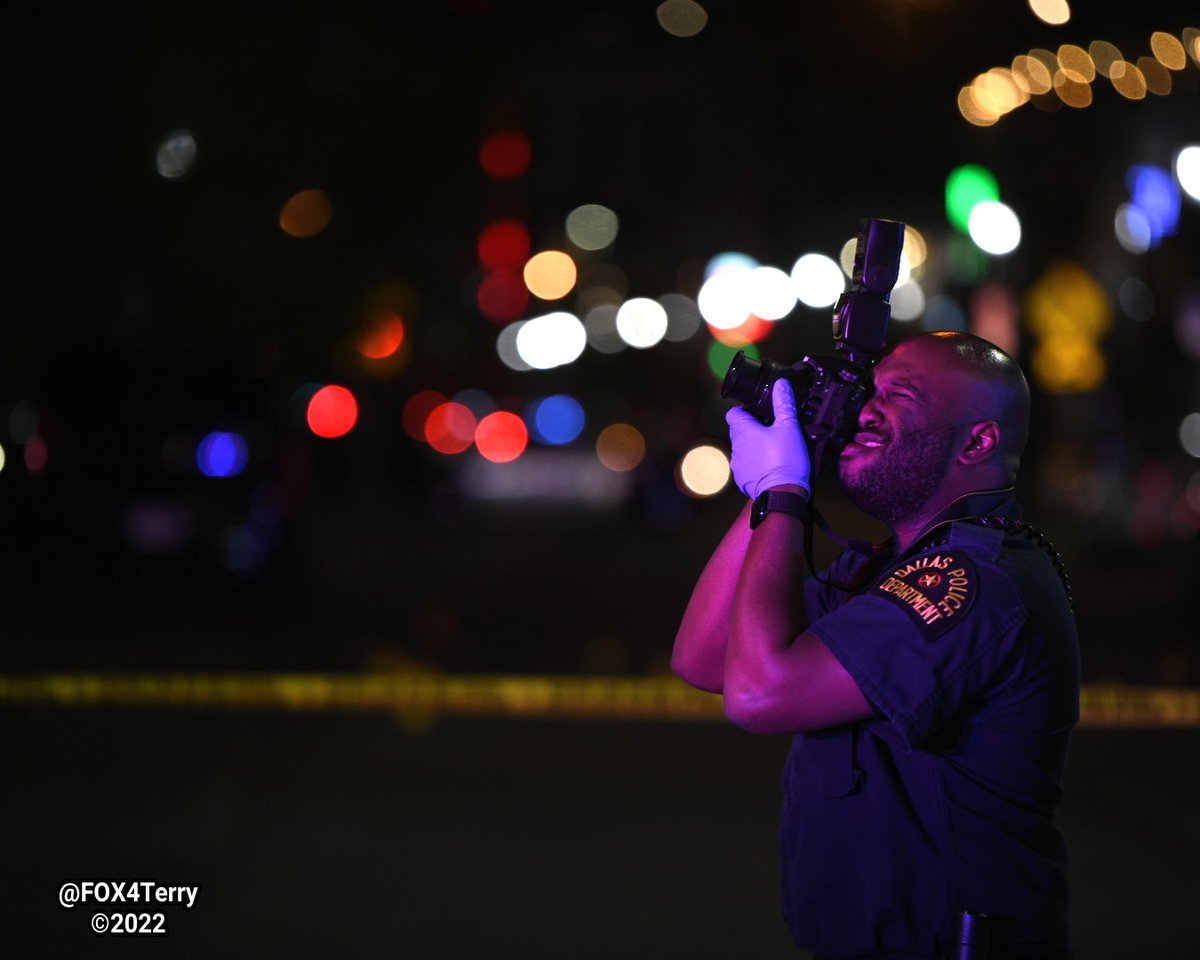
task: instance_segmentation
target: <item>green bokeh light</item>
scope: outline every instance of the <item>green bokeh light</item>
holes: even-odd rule
[[[970,215],[975,206],[982,201],[999,201],[1000,196],[998,184],[993,174],[981,165],[967,164],[954,169],[947,177],[945,191],[945,200],[947,216],[952,225],[962,233],[967,233]]]
[[[744,350],[748,357],[757,360],[761,359],[761,355],[754,343],[742,347],[727,345],[715,340],[709,345],[707,358],[709,367],[713,375],[719,380],[723,381],[731,361],[739,349]]]

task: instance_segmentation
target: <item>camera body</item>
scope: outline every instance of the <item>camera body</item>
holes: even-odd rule
[[[833,314],[833,336],[838,356],[806,356],[790,368],[768,359],[756,360],[739,350],[730,364],[721,388],[721,395],[735,401],[766,426],[775,421],[770,394],[775,381],[783,377],[792,384],[802,428],[809,445],[814,477],[819,475],[825,462],[837,455],[856,430],[857,418],[871,390],[871,371],[884,352],[886,333],[891,311],[889,298],[898,276],[905,224],[892,220],[868,219],[861,221],[856,248],[851,287],[840,296]]]

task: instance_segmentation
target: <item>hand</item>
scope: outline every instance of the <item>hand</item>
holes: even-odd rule
[[[810,460],[798,417],[792,385],[781,377],[772,385],[772,402],[775,418],[772,426],[765,426],[741,407],[731,408],[726,415],[732,447],[731,467],[737,487],[752,500],[766,490],[784,484],[797,484],[810,491]]]

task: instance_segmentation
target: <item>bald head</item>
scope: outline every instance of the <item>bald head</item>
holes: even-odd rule
[[[993,421],[1000,427],[1000,440],[997,451],[1004,465],[1007,484],[1014,480],[1027,439],[1030,413],[1030,392],[1025,376],[1014,359],[989,341],[969,333],[940,331],[919,335],[900,344],[895,351],[912,350],[925,354],[938,363],[944,376],[953,383],[963,415],[972,419]]]

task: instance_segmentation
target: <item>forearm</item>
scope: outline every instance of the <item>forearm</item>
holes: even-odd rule
[[[733,603],[752,532],[749,526],[750,505],[748,503],[737,517],[708,561],[693,591],[675,639],[671,663],[673,671],[691,685],[706,690],[719,693],[723,690],[727,640],[730,628]]]
[[[807,625],[803,586],[804,564],[803,550],[804,520],[785,513],[771,513],[754,531],[748,544],[731,603],[724,676],[726,696],[739,699],[744,706],[754,706],[780,691],[785,674],[784,655]]]

